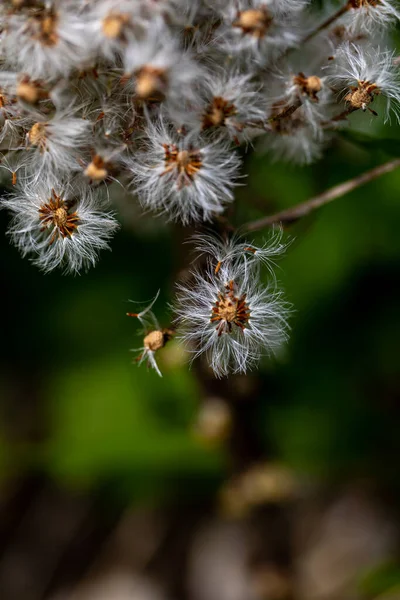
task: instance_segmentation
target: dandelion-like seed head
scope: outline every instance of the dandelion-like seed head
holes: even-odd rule
[[[217,376],[225,376],[232,372],[244,372],[256,364],[263,353],[272,353],[285,340],[287,325],[287,308],[275,286],[276,282],[273,275],[271,261],[285,247],[275,238],[271,239],[269,245],[262,248],[250,246],[237,238],[224,241],[211,235],[196,237],[199,252],[208,254],[205,270],[193,270],[191,280],[184,284],[179,284],[176,306],[178,329],[182,337],[196,357],[204,353]],[[265,264],[271,276],[270,283],[265,286],[260,281],[260,267]]]

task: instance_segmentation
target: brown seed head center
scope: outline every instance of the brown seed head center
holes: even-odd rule
[[[65,206],[60,206],[60,207],[54,210],[54,223],[55,223],[57,227],[62,228],[67,224],[68,218],[68,212]]]
[[[51,228],[53,231],[49,239],[50,246],[57,238],[62,237],[62,238],[71,237],[79,225],[79,218],[76,212],[69,213],[69,208],[67,202],[57,195],[54,188],[48,202],[42,205],[39,210],[39,219],[42,225],[42,231]]]
[[[42,149],[44,149],[46,142],[46,124],[37,122],[33,125],[28,134],[28,138],[30,143],[34,146],[38,146]]]
[[[317,94],[322,88],[322,84],[321,79],[317,76],[312,76],[306,77],[301,71],[298,75],[293,78],[294,83],[299,87],[300,91],[303,95],[307,95],[309,98],[315,102],[318,102],[318,98]]]
[[[164,93],[167,83],[167,76],[165,70],[148,65],[141,68],[136,72],[136,79],[135,88],[137,96],[142,100],[155,101],[162,100],[164,97]]]
[[[217,323],[217,331],[219,336],[223,333],[231,333],[233,324],[243,330],[248,324],[250,316],[250,309],[246,301],[246,293],[239,296],[235,296],[235,284],[231,280],[225,287],[225,291],[218,294],[218,298],[212,310],[210,321],[212,323]]]
[[[345,101],[349,103],[354,109],[361,109],[365,111],[370,103],[373,101],[375,95],[378,95],[380,92],[376,84],[363,80],[358,82],[358,87],[353,86],[349,89],[352,90],[344,97]]]
[[[220,300],[219,307],[219,314],[220,318],[228,322],[234,322],[237,316],[238,310],[239,298],[230,298],[224,297]]]
[[[264,36],[268,30],[273,20],[266,8],[262,7],[258,9],[250,9],[238,12],[237,17],[233,23],[234,27],[242,29],[243,33],[251,35],[255,37],[260,38]]]
[[[33,81],[28,77],[24,77],[17,85],[16,94],[19,99],[33,105],[37,104],[41,100],[47,99],[49,95],[42,82],[38,81]]]
[[[182,187],[191,183],[198,172],[201,168],[202,164],[201,152],[197,150],[180,150],[176,145],[170,144],[164,144],[163,146],[165,154],[165,168],[161,175],[162,176],[175,171],[178,181],[177,183],[178,187]]]
[[[157,351],[165,345],[165,341],[163,332],[159,330],[155,330],[147,334],[143,340],[144,348],[153,352]]]
[[[102,30],[105,37],[109,39],[113,39],[122,38],[123,36],[125,26],[129,23],[129,16],[125,14],[119,13],[110,14],[103,19],[102,26]]]
[[[182,150],[177,153],[177,155],[176,160],[178,168],[181,170],[186,170],[188,166],[189,166],[191,162],[191,158],[190,153],[188,150]]]
[[[59,19],[57,13],[50,9],[51,10],[44,10],[33,16],[32,19],[28,25],[28,30],[32,30],[32,37],[40,42],[44,46],[51,47],[56,45],[59,40],[57,29]]]
[[[94,155],[92,160],[89,164],[84,171],[84,174],[90,179],[97,182],[105,180],[109,176],[108,168],[109,170],[109,165],[99,154]]]
[[[228,101],[221,97],[214,97],[213,101],[210,104],[207,108],[203,117],[203,129],[207,129],[213,127],[223,126],[228,118],[236,114],[236,109],[234,105]]]

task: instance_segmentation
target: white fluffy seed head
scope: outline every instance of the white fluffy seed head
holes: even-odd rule
[[[328,75],[328,82],[346,102],[350,106],[355,109],[372,109],[371,104],[377,97],[381,96],[385,99],[384,120],[389,120],[392,111],[399,121],[400,115],[400,78],[398,68],[394,61],[394,52],[372,48],[361,47],[352,43],[345,43],[340,46],[330,67],[327,71]]]
[[[199,235],[199,251],[204,252],[210,250],[204,270],[196,269],[187,284],[179,284],[175,308],[177,324],[183,340],[187,343],[195,358],[204,353],[211,368],[217,377],[226,376],[230,373],[243,373],[257,364],[262,355],[274,353],[286,339],[288,326],[288,306],[284,301],[273,277],[266,286],[261,281],[257,251],[264,252],[264,258],[269,254],[266,247],[262,250],[243,242],[236,241],[224,243],[217,238],[212,248],[212,236],[202,239]],[[270,254],[276,255],[279,246],[274,241]]]
[[[225,204],[233,200],[233,189],[240,165],[240,160],[227,144],[222,142],[208,142],[199,136],[180,134],[162,119],[148,124],[142,150],[126,162],[132,177],[132,185],[142,204],[146,208],[167,213],[170,218],[179,219],[185,224],[191,221],[206,220],[223,211]]]
[[[45,184],[27,185],[14,193],[12,197],[3,199],[1,205],[9,210],[13,215],[9,230],[12,240],[24,255],[29,255],[37,266],[47,272],[59,267],[68,273],[77,273],[88,268],[96,263],[99,251],[108,248],[108,241],[119,226],[111,212],[105,210],[104,203],[91,191],[66,184],[55,183],[52,188]]]

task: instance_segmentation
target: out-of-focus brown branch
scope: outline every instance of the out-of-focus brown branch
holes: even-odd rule
[[[348,11],[351,6],[350,2],[348,2],[322,23],[315,29],[310,32],[302,41],[302,44],[307,42],[323,30],[327,28],[339,18]]]
[[[329,203],[332,201],[373,180],[400,167],[400,158],[397,158],[372,169],[352,179],[337,185],[329,189],[321,194],[295,206],[272,215],[253,221],[249,222],[241,227],[242,231],[250,232],[271,226],[277,223],[291,223],[310,213],[316,209]]]

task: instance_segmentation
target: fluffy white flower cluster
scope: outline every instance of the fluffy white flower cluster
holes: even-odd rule
[[[2,171],[10,176],[11,190],[0,203],[14,214],[9,233],[16,246],[46,272],[60,266],[65,272],[77,272],[94,264],[118,226],[112,207],[113,197],[124,185],[144,208],[184,223],[211,221],[234,199],[234,189],[240,180],[241,156],[238,145],[269,153],[270,158],[306,163],[316,160],[349,114],[358,110],[381,116],[399,115],[400,89],[397,62],[391,49],[384,48],[386,31],[400,16],[395,0],[346,0],[336,13],[314,11],[307,0],[2,0],[0,7],[0,146]],[[201,313],[205,319],[207,298],[213,296],[214,309],[231,301],[243,305],[238,322],[221,319],[200,329],[202,337],[213,328],[212,342],[208,345],[217,373],[225,373],[231,363],[238,372],[257,355],[255,337],[272,346],[275,334],[268,321],[270,307],[259,314],[257,305],[266,303],[254,280],[253,262],[245,252],[228,262],[233,272],[227,275],[226,259],[212,282],[198,274],[197,287],[204,285],[204,293],[196,292],[196,299],[204,303]]]
[[[5,156],[1,165],[10,172],[18,190],[1,203],[15,214],[11,232],[16,245],[46,271],[58,266],[73,272],[94,263],[98,253],[118,226],[110,209],[115,181],[127,186],[145,208],[183,222],[211,220],[231,202],[241,169],[237,145],[250,143],[261,151],[268,151],[271,157],[305,163],[315,160],[348,114],[359,109],[377,114],[378,96],[386,99],[382,116],[388,119],[391,109],[398,118],[400,94],[398,72],[391,50],[381,50],[384,29],[400,17],[394,0],[348,0],[334,16],[312,12],[307,0],[27,0],[3,0],[0,9],[0,148]]]

